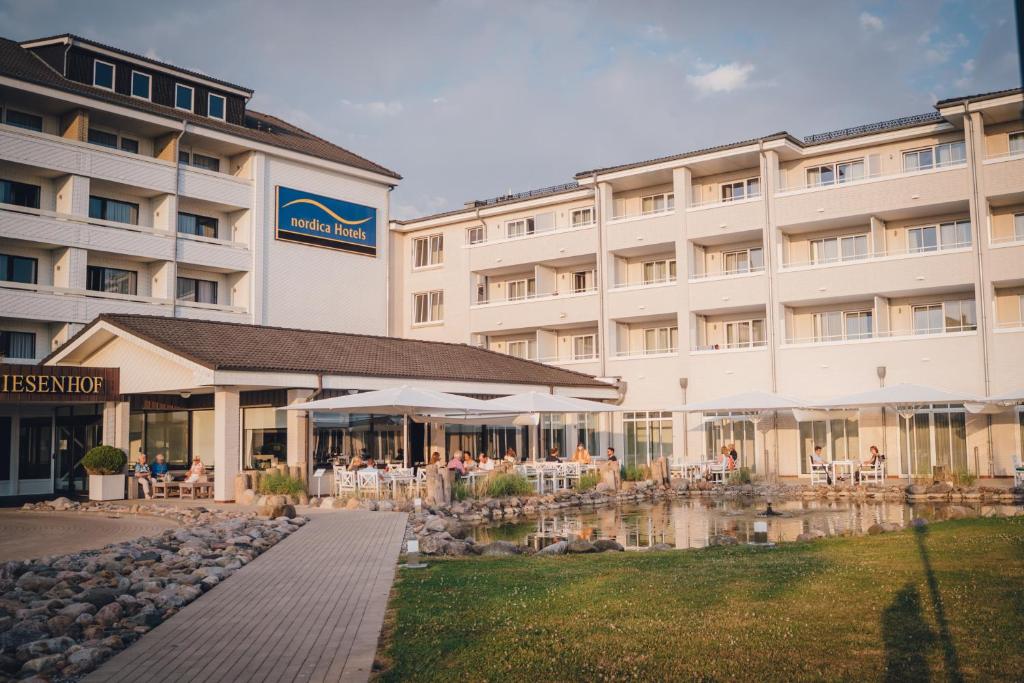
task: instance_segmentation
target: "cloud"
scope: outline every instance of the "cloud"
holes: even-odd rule
[[[928,63],[935,65],[942,64],[948,61],[956,50],[967,47],[970,43],[969,39],[962,33],[959,33],[950,39],[935,42],[932,47],[925,51],[925,58]]]
[[[961,64],[961,77],[956,80],[954,84],[957,88],[963,90],[970,86],[974,74],[976,70],[976,63],[973,58],[967,60]]]
[[[882,31],[884,28],[884,22],[881,17],[867,12],[862,12],[859,18],[861,27],[865,32],[872,33]]]
[[[704,73],[687,75],[687,81],[703,94],[718,92],[730,92],[745,87],[748,83],[749,77],[755,68],[754,64],[733,62],[728,64],[723,64]]]
[[[659,25],[645,25],[642,30],[644,37],[649,40],[661,41],[666,40],[667,36],[666,32],[663,26]]]
[[[384,101],[354,102],[343,98],[342,104],[349,108],[372,116],[383,117],[392,117],[401,114],[404,108],[401,102],[396,100]]]

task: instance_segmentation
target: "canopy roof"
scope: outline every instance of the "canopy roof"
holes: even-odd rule
[[[674,412],[704,412],[727,411],[754,411],[788,409],[807,405],[804,401],[788,396],[767,392],[754,391],[737,394],[707,401],[678,406],[668,409]]]
[[[960,403],[966,401],[982,401],[979,397],[962,392],[954,393],[944,390],[931,387],[909,384],[896,384],[879,389],[832,398],[815,404],[820,407],[894,406],[899,405],[919,405],[937,403]]]
[[[405,415],[428,412],[445,411],[470,413],[494,411],[482,400],[406,385],[398,387],[352,394],[285,406],[279,409],[286,410],[308,410],[345,413],[363,413]]]
[[[532,391],[496,398],[483,402],[489,410],[512,413],[556,413],[575,412],[579,413],[600,412],[612,412],[621,409],[617,406],[599,402],[541,392]]]

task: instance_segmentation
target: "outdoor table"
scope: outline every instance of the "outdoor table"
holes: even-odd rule
[[[830,468],[833,480],[833,483],[837,483],[839,480],[840,469],[844,470],[852,481],[855,467],[854,461],[848,459],[846,460],[834,460],[827,465]]]
[[[180,498],[180,490],[179,488],[180,482],[172,481],[153,480],[152,485],[154,498],[160,497],[167,498],[175,491],[177,491]]]
[[[187,481],[177,482],[179,489],[179,497],[182,498],[188,497],[193,499],[206,497],[213,498],[213,480],[204,482],[189,482]]]
[[[467,480],[474,494],[477,492],[477,480],[487,476],[488,472],[474,470],[463,475],[463,479]]]

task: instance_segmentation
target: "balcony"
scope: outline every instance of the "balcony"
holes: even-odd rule
[[[174,251],[173,237],[166,232],[155,228],[115,222],[0,203],[0,237],[47,245],[71,247],[144,257],[156,260],[172,260]]]
[[[617,285],[608,289],[606,299],[606,316],[613,319],[653,315],[664,315],[676,313],[679,308],[679,292],[676,279],[672,278],[656,282]]]
[[[173,306],[171,300],[149,297],[117,294],[80,289],[7,282],[0,282],[0,308],[7,317],[21,318],[43,321],[60,321],[86,324],[102,313],[119,313],[161,315],[173,316]]]
[[[993,393],[995,394],[1024,386],[1024,363],[1020,363],[1021,351],[1024,346],[1024,322],[1013,321],[997,324],[992,340],[990,352],[991,375],[993,379]]]
[[[763,197],[757,196],[732,201],[707,203],[686,207],[686,226],[688,238],[695,239],[711,237],[762,227],[765,219]]]
[[[892,293],[912,291],[916,289],[959,286],[973,282],[974,256],[970,244],[958,245],[943,250],[911,252],[906,251],[868,254],[858,257],[816,263],[804,262],[789,262],[780,269],[777,277],[779,302],[811,301],[816,298],[834,298],[868,296],[878,293]]]
[[[550,258],[569,258],[596,254],[597,244],[597,230],[595,222],[583,225],[557,228],[553,230],[541,231],[518,237],[504,238],[464,245],[471,251],[466,254],[476,270],[482,270],[537,262],[539,254],[549,255]]]
[[[689,307],[691,311],[705,311],[766,305],[767,299],[767,279],[763,267],[745,271],[716,273],[709,275],[694,275],[688,279]]]
[[[983,187],[986,197],[997,197],[1009,195],[1020,195],[1024,189],[1024,152],[1011,152],[1006,154],[992,156],[985,159],[982,166]]]
[[[249,271],[251,267],[251,255],[246,244],[179,233],[177,237],[177,261],[209,268],[231,271]]]
[[[252,207],[252,182],[246,179],[233,176],[223,173],[197,168],[191,166],[179,165],[178,170],[180,183],[178,191],[181,196],[189,197],[206,201],[231,208],[242,209]]]
[[[540,294],[517,299],[482,302],[470,306],[470,331],[475,333],[494,332],[510,333],[518,330],[579,324],[597,321],[599,305],[596,289],[581,292]]]
[[[675,209],[615,217],[607,222],[607,251],[620,251],[641,246],[674,243],[680,231]]]
[[[600,356],[596,354],[590,357],[582,358],[540,358],[539,362],[594,376],[600,375]]]
[[[249,322],[248,314],[244,307],[227,305],[206,304],[179,300],[176,304],[176,312],[178,317],[199,320],[242,323]]]
[[[775,223],[780,226],[806,224],[873,215],[885,216],[889,212],[905,212],[919,210],[923,213],[936,214],[959,209],[966,205],[970,195],[970,185],[966,163],[960,162],[929,169],[868,177],[836,184],[785,188],[776,193],[775,210]]]

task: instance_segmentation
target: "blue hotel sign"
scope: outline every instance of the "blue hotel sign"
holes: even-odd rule
[[[277,214],[276,237],[280,240],[307,244],[371,256],[376,256],[376,228],[377,212],[376,208],[322,196],[278,185],[276,194]]]

